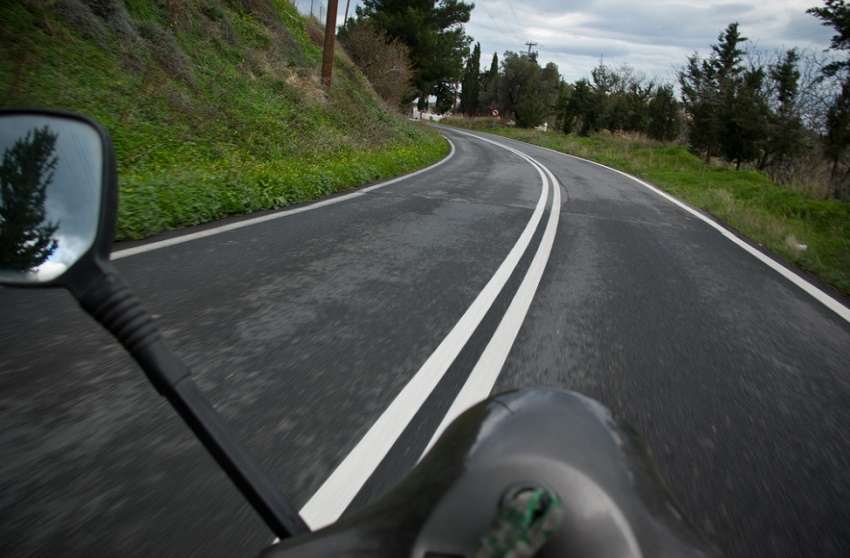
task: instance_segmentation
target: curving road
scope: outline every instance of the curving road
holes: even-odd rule
[[[313,526],[323,524],[379,495],[415,463],[445,419],[490,392],[532,385],[559,386],[595,397],[642,432],[672,492],[703,532],[729,556],[850,556],[850,313],[846,304],[737,237],[634,180],[597,165],[508,140],[443,129],[454,150],[446,161],[421,173],[294,209],[226,221],[116,248],[114,262],[156,318],[169,342],[191,367],[199,384]],[[0,289],[0,556],[252,556],[271,536],[121,350],[63,292]]]

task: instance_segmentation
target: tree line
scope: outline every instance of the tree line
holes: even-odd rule
[[[502,62],[495,53],[488,71],[476,72],[481,48],[477,44],[465,67],[460,96],[459,112],[470,117],[492,114],[494,109],[520,127],[536,127],[547,121],[563,132],[586,136],[601,130],[635,132],[645,134],[662,141],[672,141],[679,136],[682,123],[681,105],[677,100],[673,86],[656,83],[627,65],[615,70],[602,62],[591,71],[591,79],[583,78],[573,84],[566,83],[561,77],[557,65],[550,63],[543,67],[539,66],[536,53],[505,52]]]
[[[489,67],[482,70],[481,49],[463,30],[475,5],[456,0],[365,0],[355,16],[344,24],[339,34],[340,40],[385,100],[398,106],[417,99],[422,110],[430,94],[436,96],[438,113],[459,113],[472,117],[492,115],[494,110],[518,127],[534,127],[546,122],[563,133],[585,136],[603,131],[639,133],[663,142],[682,141],[707,161],[720,158],[736,168],[756,168],[780,182],[790,181],[801,161],[816,158],[829,163],[834,197],[850,200],[850,7],[844,0],[825,0],[825,5],[806,11],[837,31],[830,44],[833,52],[844,53],[846,59],[829,60],[795,49],[773,53],[748,50],[749,38],[742,36],[737,23],[729,23],[704,59],[696,52],[685,61],[674,84],[655,81],[626,65],[614,69],[601,61],[589,77],[567,84],[555,64],[540,66],[535,52],[494,54]]]

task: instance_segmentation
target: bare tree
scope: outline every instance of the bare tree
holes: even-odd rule
[[[391,106],[398,108],[411,92],[411,84],[412,70],[408,48],[397,39],[389,39],[385,32],[377,29],[366,19],[355,20],[351,19],[339,33],[340,43],[356,65],[360,68],[379,96]]]

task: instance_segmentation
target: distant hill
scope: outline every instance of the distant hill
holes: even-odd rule
[[[304,17],[286,0],[184,0],[177,2],[150,0],[6,0],[0,8],[0,106],[45,106],[85,113],[97,119],[112,134],[118,158],[121,193],[118,239],[142,238],[165,229],[195,224],[226,216],[292,204],[421,167],[442,157],[448,151],[445,142],[429,129],[414,125],[385,108],[361,73],[338,47],[332,91],[323,90],[319,78],[323,29],[316,21]]]

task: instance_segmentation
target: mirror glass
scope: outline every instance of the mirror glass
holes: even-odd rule
[[[103,165],[103,144],[98,130],[83,122],[59,116],[32,114],[5,114],[0,116],[0,281],[5,283],[38,284],[58,278],[92,247],[98,231],[102,189]]]

